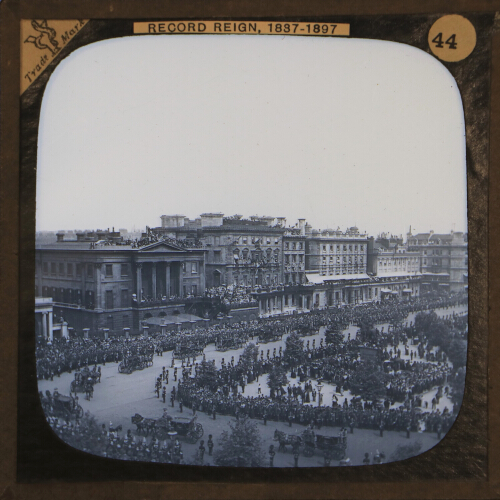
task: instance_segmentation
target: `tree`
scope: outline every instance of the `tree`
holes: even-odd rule
[[[418,455],[423,444],[419,441],[415,441],[411,443],[406,445],[398,445],[394,453],[390,457],[390,461],[398,461],[407,459]]]
[[[283,354],[285,363],[291,366],[296,365],[302,363],[305,357],[303,347],[303,340],[295,333],[291,333],[286,340],[286,346]]]
[[[203,360],[200,364],[200,366],[197,379],[196,378],[197,385],[211,390],[215,390],[217,386],[217,371],[216,367],[213,363],[209,361]]]
[[[467,341],[460,339],[456,338],[451,341],[449,346],[446,351],[449,358],[452,363],[455,370],[466,366],[467,358]]]
[[[422,334],[426,335],[430,330],[431,325],[436,322],[438,318],[437,314],[433,311],[429,313],[419,312],[415,317],[415,323],[414,321],[415,329],[417,334]]]
[[[240,357],[240,363],[244,371],[248,371],[252,368],[253,364],[257,362],[258,356],[259,351],[257,347],[254,343],[250,343],[250,344],[246,346],[243,352]]]
[[[360,395],[366,400],[385,397],[387,393],[387,389],[386,386],[389,379],[388,375],[384,373],[380,364],[373,361],[366,361],[358,366],[357,370],[353,374],[350,379],[350,389],[353,394]]]
[[[221,434],[218,444],[220,446],[214,454],[215,463],[219,466],[260,467],[264,465],[265,456],[262,447],[262,440],[256,423],[251,420],[247,417],[241,417],[235,422],[229,422],[230,431],[226,430]]]
[[[287,376],[285,369],[279,365],[273,365],[272,369],[268,375],[267,385],[271,390],[271,394],[274,394],[276,390],[278,390],[289,382]]]

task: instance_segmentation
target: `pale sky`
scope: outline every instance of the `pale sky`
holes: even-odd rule
[[[37,230],[159,227],[161,214],[184,214],[192,219],[205,211],[232,214],[285,216],[289,225],[303,217],[317,229],[356,226],[374,236],[383,231],[404,235],[411,224],[413,232],[466,230],[465,131],[461,98],[452,75],[435,58],[413,47],[390,42],[329,38],[225,35],[133,36],[98,42],[77,50],[59,64],[48,84],[43,98],[38,149],[37,190]]]

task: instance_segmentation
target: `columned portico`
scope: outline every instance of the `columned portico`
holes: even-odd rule
[[[155,301],[157,297],[157,285],[156,264],[154,261],[151,266],[153,268],[151,269],[152,275],[152,296]]]
[[[171,295],[171,284],[170,267],[170,263],[167,262],[166,265],[166,275],[165,273],[166,279],[166,296],[168,299]]]
[[[137,285],[136,292],[137,302],[140,304],[142,301],[142,268],[143,264],[138,262],[136,270],[137,274],[137,279],[136,283]]]
[[[46,341],[48,336],[47,318],[47,314],[49,313],[43,312],[42,315],[42,326],[43,336]]]

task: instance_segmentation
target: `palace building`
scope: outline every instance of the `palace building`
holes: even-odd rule
[[[104,328],[117,331],[123,328],[139,329],[143,319],[163,313],[167,315],[175,311],[184,312],[186,299],[204,295],[205,285],[205,257],[203,249],[185,248],[180,242],[160,241],[141,246],[124,243],[116,237],[87,242],[82,235],[79,240],[65,241],[60,234],[56,243],[38,246],[36,250],[36,270],[35,293],[37,297],[52,298],[55,310],[76,329],[88,328],[95,331]]]

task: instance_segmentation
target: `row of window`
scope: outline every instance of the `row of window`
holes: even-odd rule
[[[364,260],[363,256],[353,256],[355,257],[349,256],[347,259],[347,256],[343,256],[341,262],[341,258],[342,257],[338,256],[335,261],[337,264],[346,263],[352,264],[354,262],[355,264],[359,263],[360,264],[364,264]],[[329,258],[325,256],[323,256],[323,265],[326,265],[328,263],[334,263],[334,259],[333,257]]]
[[[87,278],[93,278],[94,274],[94,264],[71,263],[71,262],[66,263],[62,262],[58,263],[50,262],[43,262],[42,267],[42,272],[44,276],[50,276],[67,277],[71,278],[74,277],[80,278],[85,268]],[[106,278],[111,278],[116,277],[114,273],[118,267],[119,269],[119,276],[124,277],[128,277],[130,272],[130,265],[127,263],[123,263],[119,264],[105,264],[104,269]],[[189,263],[183,262],[182,267],[184,272],[191,272],[191,274],[197,274],[199,270],[198,262],[193,262]]]
[[[365,272],[364,266],[350,266],[346,268],[344,267],[340,268],[336,267],[331,267],[327,268],[323,267],[320,268],[320,276],[333,275],[341,275],[356,274],[360,274]]]
[[[235,244],[246,244],[250,242],[253,244],[265,244],[269,245],[273,243],[273,240],[275,245],[277,245],[280,243],[280,238],[275,238],[267,237],[255,236],[253,237],[241,236],[236,238]]]
[[[285,256],[285,264],[289,264],[290,262],[295,263],[297,262],[302,263],[304,260],[304,255],[300,254],[294,254],[290,255],[288,254],[286,255]]]
[[[322,251],[325,252],[329,251],[330,252],[335,252],[339,253],[346,252],[364,252],[365,250],[365,245],[359,244],[361,245],[341,245],[337,244],[337,245],[330,244],[329,246],[324,244],[323,246],[322,244]]]
[[[302,250],[303,248],[303,243],[301,242],[285,242],[284,245],[284,249],[287,250]]]
[[[70,262],[66,263],[62,262],[58,263],[52,262],[43,262],[42,267],[42,272],[44,276],[48,276],[50,274],[51,276],[68,277],[81,277],[85,268],[86,276],[89,278],[93,278],[94,274],[94,264],[72,263]],[[129,276],[129,264],[117,264],[120,268],[120,275],[124,277]],[[113,277],[113,264],[105,264],[105,277]]]

